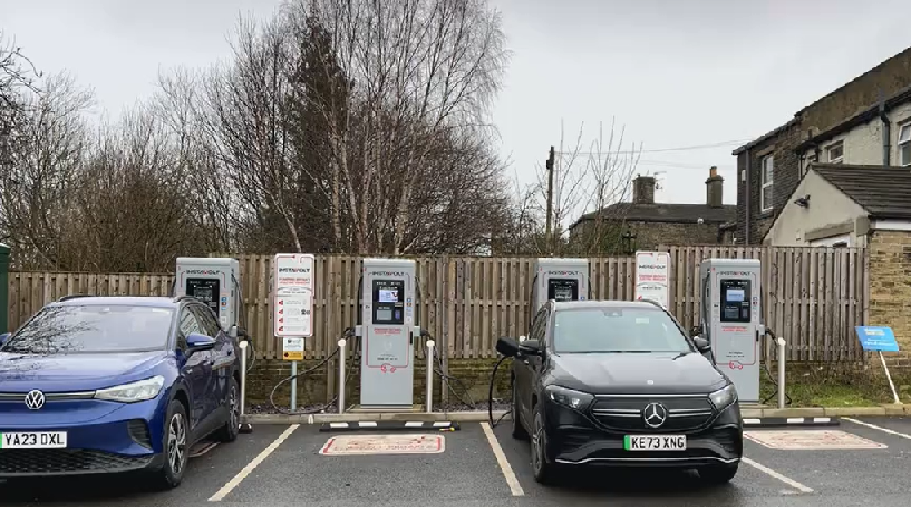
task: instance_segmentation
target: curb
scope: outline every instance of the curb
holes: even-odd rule
[[[404,430],[411,431],[422,429],[437,431],[455,431],[460,429],[459,425],[451,421],[357,421],[353,422],[330,422],[321,424],[319,431],[348,431],[371,430],[394,431],[400,431]]]
[[[488,411],[480,411],[440,413],[354,413],[334,414],[330,413],[312,414],[247,414],[243,416],[243,422],[253,424],[317,424],[365,421],[383,421],[412,422],[425,421],[474,422],[484,422],[489,420]],[[809,419],[834,419],[841,417],[873,416],[878,417],[911,415],[911,404],[898,405],[888,404],[878,407],[785,408],[741,408],[741,414],[744,420],[760,420],[763,426],[766,420],[785,420],[784,425],[806,424],[817,425],[832,423],[811,422],[789,423],[786,420]],[[510,419],[505,410],[493,410],[493,420]]]
[[[775,418],[771,417],[769,418],[744,418],[744,428],[759,428],[778,427],[801,426],[837,426],[841,424],[839,418],[820,417]]]

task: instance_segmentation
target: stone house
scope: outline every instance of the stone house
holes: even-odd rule
[[[615,203],[602,209],[600,213],[600,230],[618,233],[623,247],[619,253],[632,253],[639,249],[654,249],[661,245],[712,244],[728,243],[732,242],[736,206],[723,204],[723,177],[718,174],[716,167],[711,167],[706,182],[706,203],[689,204],[655,203],[656,179],[652,176],[638,176],[633,182],[632,202]],[[570,228],[570,242],[591,241],[598,233],[598,212],[593,212],[581,216]]]
[[[733,153],[737,158],[737,203],[735,236],[738,243],[758,244],[763,242],[766,233],[814,161],[860,165],[904,165],[902,157],[911,156],[906,147],[911,130],[907,125],[909,113],[909,88],[911,84],[911,47],[887,60],[797,112],[793,118],[779,127],[736,149]]]

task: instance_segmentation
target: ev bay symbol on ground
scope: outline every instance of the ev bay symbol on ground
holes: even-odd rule
[[[319,453],[323,455],[366,455],[389,454],[433,454],[445,452],[445,437],[441,435],[417,434],[402,434],[400,435],[355,435],[333,436],[324,444]]]
[[[886,449],[887,445],[876,442],[839,430],[767,430],[765,431],[744,431],[744,437],[768,448],[786,450],[848,450],[871,449]]]

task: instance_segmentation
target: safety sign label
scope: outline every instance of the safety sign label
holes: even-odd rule
[[[744,436],[748,439],[769,448],[785,450],[826,450],[885,449],[887,445],[876,442],[839,430],[765,430],[763,431],[745,431]]]
[[[273,319],[274,335],[281,337],[307,337],[312,336],[312,304],[310,295],[298,295],[286,296],[277,296],[274,300]]]
[[[290,360],[303,360],[304,342],[304,337],[282,337],[283,349],[283,359]]]
[[[324,444],[319,453],[323,455],[365,455],[388,454],[432,454],[445,452],[445,437],[441,435],[417,434],[390,434],[388,435],[351,435],[335,436],[331,438]]]
[[[275,295],[298,295],[307,293],[312,294],[313,288],[313,272],[314,256],[310,254],[276,254],[273,260],[273,282]]]

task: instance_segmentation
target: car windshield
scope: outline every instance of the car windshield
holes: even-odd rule
[[[20,353],[49,354],[124,352],[139,352],[165,349],[172,323],[173,310],[167,308],[121,305],[90,305],[67,305],[46,307],[9,338],[0,351]]]
[[[557,311],[554,318],[553,345],[555,353],[644,353],[648,352],[663,353],[685,353],[694,351],[691,345],[675,323],[666,313],[656,308],[586,308],[584,309],[566,309]]]

